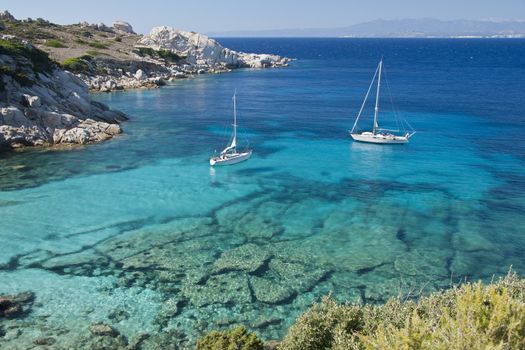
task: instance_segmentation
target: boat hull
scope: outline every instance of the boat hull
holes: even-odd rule
[[[370,132],[365,132],[363,133],[350,133],[351,137],[356,141],[360,142],[380,144],[405,144],[409,142],[409,136],[399,136],[391,134],[374,134]]]
[[[225,157],[212,157],[210,160],[210,165],[212,166],[216,166],[231,165],[239,163],[246,160],[250,158],[252,154],[252,150],[245,152],[226,155]]]

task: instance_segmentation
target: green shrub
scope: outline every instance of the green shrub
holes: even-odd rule
[[[525,349],[525,280],[519,278],[510,271],[507,276],[492,284],[468,283],[422,297],[417,302],[391,299],[385,304],[378,306],[340,305],[328,297],[305,312],[289,330],[284,340],[279,346],[279,350],[306,350],[329,349],[335,350],[352,349],[452,349]]]
[[[164,49],[156,50],[152,48],[146,47],[139,47],[134,50],[136,54],[142,57],[147,56],[160,58],[173,61],[177,61],[183,58],[170,50]]]
[[[96,50],[90,50],[86,51],[86,54],[92,57],[94,57],[102,54],[102,53]]]
[[[49,58],[48,54],[43,51],[38,49],[34,47],[29,47],[17,41],[0,39],[0,54],[4,54],[12,56],[16,56],[18,55],[23,56],[30,60],[33,66],[34,71],[39,72],[49,72],[56,66]]]
[[[93,56],[89,54],[86,54],[79,57],[79,58],[83,60],[90,61],[94,58]]]
[[[196,350],[263,350],[263,342],[253,333],[248,333],[244,326],[241,326],[227,331],[219,332],[213,331],[197,341]]]
[[[82,56],[82,57],[73,58],[69,58],[63,61],[61,65],[63,69],[67,70],[74,73],[85,73],[89,70],[89,66],[86,59],[83,57],[87,57],[86,56]],[[90,57],[91,60],[91,56],[87,56]]]
[[[107,49],[110,47],[106,44],[102,43],[98,41],[94,41],[87,44],[90,45],[88,46],[98,49]]]
[[[158,56],[162,58],[176,61],[181,59],[181,57],[175,53],[169,50],[161,49],[157,51]]]
[[[82,39],[77,37],[78,38],[75,38],[74,42],[82,45],[87,45],[88,43],[87,41],[83,40]]]
[[[155,52],[155,50],[151,48],[147,47],[138,47],[134,52],[138,54],[138,55],[142,57],[145,56],[153,56]]]
[[[49,21],[42,18],[37,18],[36,21],[35,21],[38,26],[43,27],[56,27],[57,25],[53,23],[49,22]]]
[[[52,39],[48,40],[43,44],[46,46],[56,48],[66,48],[69,46],[67,46],[62,42],[58,40]]]

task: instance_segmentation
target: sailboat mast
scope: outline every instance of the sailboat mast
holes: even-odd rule
[[[377,88],[376,95],[376,100],[375,104],[374,117],[373,134],[376,134],[376,130],[378,126],[377,120],[378,114],[378,108],[379,96],[381,80],[382,64],[383,63],[382,58],[379,64],[379,71]]]
[[[235,91],[233,98],[234,116],[234,121],[233,128],[234,132],[233,136],[233,140],[232,145],[233,143],[236,147],[236,130],[237,126],[236,119],[236,93]],[[235,148],[234,149],[235,151]]]

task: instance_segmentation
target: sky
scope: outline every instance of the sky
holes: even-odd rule
[[[57,24],[69,24],[84,21],[109,25],[116,20],[128,21],[137,33],[148,33],[152,27],[162,25],[174,26],[179,29],[196,31],[202,33],[241,30],[255,30],[301,28],[325,28],[342,27],[377,19],[434,18],[445,20],[462,19],[525,20],[525,0],[345,0],[266,0],[262,1],[246,0],[127,0],[91,0],[87,1],[65,0],[0,0],[0,10],[9,10],[17,19],[41,17]]]

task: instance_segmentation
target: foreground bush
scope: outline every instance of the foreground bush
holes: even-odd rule
[[[248,333],[244,325],[231,330],[220,332],[212,332],[197,341],[197,345],[196,350],[263,350],[263,342],[253,333]]]
[[[514,273],[509,273],[506,277],[486,286],[481,283],[467,283],[451,289],[420,298],[417,302],[392,299],[380,306],[340,305],[328,297],[305,312],[289,330],[279,349],[284,350],[306,350],[329,349],[337,350],[356,349],[509,349],[525,349],[525,280],[517,278]]]

